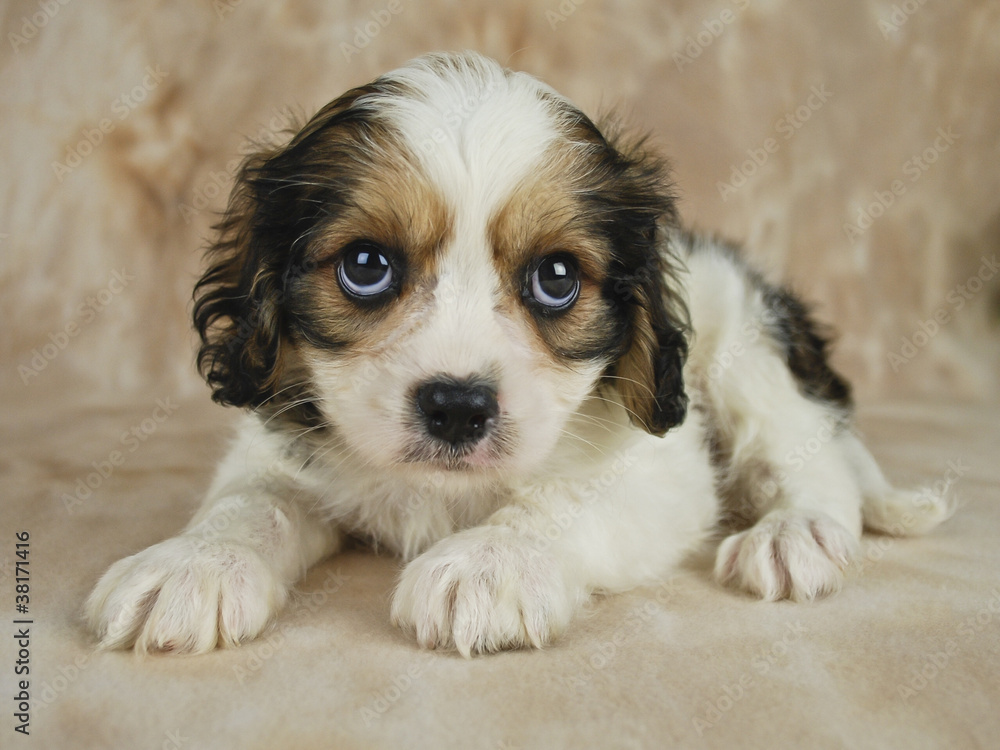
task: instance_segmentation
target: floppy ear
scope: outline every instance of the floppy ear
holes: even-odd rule
[[[682,370],[688,352],[686,334],[689,326],[686,307],[679,293],[680,285],[668,237],[677,225],[676,211],[664,163],[646,151],[642,141],[630,146],[607,141],[613,152],[615,178],[607,201],[611,203],[613,260],[609,276],[609,294],[625,322],[622,351],[609,370],[611,385],[616,388],[632,422],[652,434],[661,435],[685,419],[688,400],[684,387]]]
[[[349,149],[365,142],[355,131],[364,124],[364,115],[351,107],[362,95],[379,90],[379,82],[351,90],[321,109],[284,147],[265,147],[245,160],[238,173],[226,212],[215,228],[218,238],[208,249],[209,267],[194,289],[194,324],[203,342],[198,355],[198,368],[213,389],[213,400],[226,405],[259,407],[277,392],[284,372],[294,370],[291,341],[294,321],[288,308],[288,286],[298,277],[315,270],[315,262],[308,257],[305,247],[311,234],[350,189],[350,177],[344,173],[353,160]]]
[[[675,296],[668,286],[669,273],[655,257],[650,264],[634,275],[624,301],[630,317],[630,331],[625,350],[613,367],[614,383],[633,423],[654,435],[662,435],[685,419],[688,401],[684,388],[682,369],[687,355],[686,326],[681,322],[682,310],[669,311]]]
[[[281,312],[283,293],[281,259],[278,255],[279,249],[268,247],[268,238],[262,230],[261,202],[256,187],[270,154],[264,153],[248,157],[239,171],[226,214],[215,227],[217,239],[207,250],[211,265],[195,286],[194,322],[202,341],[197,366],[213,390],[213,400],[225,405],[257,407],[272,395],[280,374],[283,322]]]

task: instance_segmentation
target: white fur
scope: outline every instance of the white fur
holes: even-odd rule
[[[248,415],[200,511],[183,534],[115,564],[99,583],[87,604],[89,620],[104,646],[197,653],[254,637],[262,630],[307,568],[337,550],[343,532],[358,534],[409,561],[393,599],[391,616],[425,647],[455,647],[464,654],[546,643],[568,625],[577,606],[594,590],[621,591],[662,576],[710,537],[719,516],[718,480],[708,448],[710,433],[731,445],[731,473],[766,465],[780,470],[772,492],[753,495],[755,526],[726,539],[718,550],[715,577],[765,598],[809,599],[836,589],[855,549],[863,521],[886,531],[906,512],[917,518],[911,530],[924,531],[947,515],[942,503],[928,505],[889,487],[866,449],[851,432],[831,427],[831,407],[803,396],[771,339],[761,334],[762,300],[738,263],[709,243],[693,250],[676,236],[674,252],[688,266],[682,280],[695,334],[684,375],[692,406],[685,421],[661,438],[636,429],[615,397],[594,389],[606,362],[556,368],[520,319],[500,313],[501,284],[489,259],[486,223],[500,202],[537,163],[559,132],[552,107],[536,93],[549,90],[527,75],[506,76],[492,63],[470,58],[446,76],[420,62],[395,74],[423,96],[364,100],[400,129],[455,215],[455,229],[443,255],[436,288],[393,337],[376,348],[335,357],[314,353],[306,361],[325,416],[337,427],[338,439],[306,458],[288,451],[286,439]],[[503,414],[518,435],[512,453],[500,460],[478,450],[470,461],[477,471],[451,471],[401,462],[416,430],[404,417],[412,386],[443,372],[460,378],[486,371],[496,374]],[[805,460],[795,451],[813,438],[822,446]]]

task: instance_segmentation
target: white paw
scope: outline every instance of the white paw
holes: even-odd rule
[[[212,650],[218,645],[231,646],[258,635],[287,598],[287,589],[263,559],[247,546],[227,542],[203,542],[190,537],[180,536],[165,541],[114,564],[100,580],[86,603],[86,616],[102,647],[106,649],[135,647],[138,652],[157,651],[180,653],[199,653]]]
[[[426,648],[454,646],[464,656],[526,646],[541,647],[568,624],[575,606],[552,557],[539,551],[509,528],[490,526],[471,529],[443,539],[405,568],[393,598],[392,617],[396,624],[414,633],[419,644]]]
[[[846,528],[823,513],[806,513],[794,511],[775,511],[766,515],[750,529],[728,537],[721,544],[716,556],[715,577],[720,583],[741,588],[767,600],[790,598],[797,601],[809,600],[839,590],[843,573],[857,549],[857,540]]]

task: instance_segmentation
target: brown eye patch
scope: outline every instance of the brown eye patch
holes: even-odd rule
[[[289,302],[301,335],[312,345],[330,349],[359,345],[375,346],[387,337],[385,332],[401,325],[407,310],[433,284],[436,266],[442,248],[452,233],[452,217],[442,197],[422,175],[401,145],[383,142],[368,163],[353,164],[352,187],[329,212],[329,217],[315,233],[308,247],[307,262],[312,270],[301,275],[289,289]],[[365,295],[384,281],[377,272],[383,263],[389,268],[390,282],[378,294]]]
[[[551,148],[542,168],[524,180],[491,219],[487,228],[495,266],[506,287],[505,297],[512,312],[530,318],[545,346],[557,356],[569,360],[611,359],[621,346],[622,322],[602,291],[607,279],[610,249],[594,226],[594,218],[581,194],[579,155],[566,142]],[[579,290],[573,304],[557,314],[531,301],[532,274],[551,256],[572,258],[579,281]]]

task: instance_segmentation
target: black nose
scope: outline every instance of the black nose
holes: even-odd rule
[[[486,433],[499,411],[496,392],[492,387],[436,379],[422,385],[416,390],[416,402],[429,434],[454,445],[469,444],[479,441]]]

